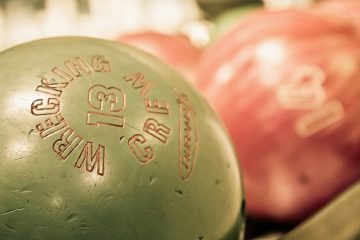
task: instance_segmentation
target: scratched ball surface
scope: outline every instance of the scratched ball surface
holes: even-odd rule
[[[199,74],[199,85],[205,94],[219,112],[228,128],[236,147],[243,172],[248,211],[253,215],[285,221],[299,221],[315,211],[352,182],[360,177],[359,147],[360,141],[359,113],[360,109],[360,87],[359,83],[360,71],[360,40],[354,28],[348,25],[340,25],[309,12],[296,10],[259,12],[243,20],[233,31],[213,45],[200,61]]]
[[[243,230],[243,197],[236,157],[222,125],[204,99],[185,81],[175,72],[151,56],[129,46],[114,42],[87,38],[57,38],[37,41],[18,46],[1,53],[0,121],[3,127],[0,133],[0,240],[69,239],[180,239],[237,239]]]

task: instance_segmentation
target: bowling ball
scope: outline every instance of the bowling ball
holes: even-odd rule
[[[360,40],[351,26],[336,24],[308,11],[296,10],[284,10],[282,11],[264,11],[248,17],[238,25],[228,34],[218,41],[205,53],[200,61],[198,71],[199,87],[217,110],[225,122],[237,150],[243,172],[248,212],[254,216],[295,223],[317,210],[352,182],[360,177],[360,124],[360,83]]]
[[[315,6],[316,11],[320,12],[333,21],[347,21],[353,24],[356,28],[360,29],[360,1],[356,0],[324,0]]]
[[[1,147],[0,154],[0,240],[69,239],[180,239],[236,239],[243,233],[243,197],[238,166],[234,151],[221,123],[207,103],[181,76],[153,57],[134,48],[120,43],[98,39],[69,37],[41,40],[14,47],[1,53],[0,102],[2,128],[0,134]]]
[[[151,31],[142,32],[129,34],[125,34],[119,37],[119,41],[127,43],[145,51],[161,59],[167,63],[174,67],[179,71],[186,76],[186,78],[193,82],[195,77],[194,76],[194,71],[197,63],[201,55],[202,50],[196,47],[191,43],[190,39],[183,35],[169,35]]]

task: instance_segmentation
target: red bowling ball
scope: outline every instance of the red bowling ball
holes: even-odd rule
[[[360,29],[360,1],[358,0],[325,0],[316,5],[315,8],[321,13],[333,20],[342,21],[348,21],[353,24],[356,28]]]
[[[203,56],[198,70],[199,86],[218,111],[228,128],[238,153],[243,171],[248,210],[251,215],[283,221],[299,221],[317,210],[360,176],[360,40],[351,26],[339,24],[308,11],[296,10],[284,10],[282,11],[263,11],[244,20],[231,32],[212,46]]]
[[[156,32],[148,31],[143,32],[135,33],[119,36],[119,40],[134,46],[143,50],[159,58],[174,67],[183,74],[191,81],[195,80],[194,79],[194,70],[202,52],[200,48],[195,47],[187,37],[183,35],[169,35]]]

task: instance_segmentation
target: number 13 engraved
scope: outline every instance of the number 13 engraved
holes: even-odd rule
[[[125,118],[122,114],[126,104],[125,95],[119,88],[113,87],[106,87],[102,85],[94,85],[89,89],[88,96],[88,103],[92,110],[88,111],[86,124],[96,126],[102,125],[106,125],[118,127],[124,127],[125,122]]]

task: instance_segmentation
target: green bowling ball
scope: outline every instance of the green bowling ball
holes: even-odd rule
[[[127,45],[104,40],[74,37],[41,40],[20,45],[0,53],[0,145],[0,240],[136,240],[200,240],[237,239],[243,235],[244,207],[241,179],[234,151],[222,124],[202,96],[177,73],[168,66],[151,56]]]

